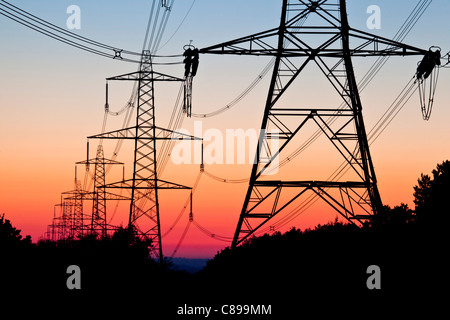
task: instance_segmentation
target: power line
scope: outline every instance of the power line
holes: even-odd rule
[[[197,0],[193,0],[192,3],[187,12],[178,26],[173,33],[164,44],[159,47],[157,47],[156,51],[158,51],[167,45],[170,41],[177,33],[185,21],[193,7],[196,1]]]
[[[214,111],[207,113],[192,113],[192,116],[198,118],[207,118],[215,116],[229,110],[233,107],[250,93],[272,68],[275,62],[275,58],[272,58],[257,77],[253,80],[251,84],[246,88],[238,96],[225,106],[218,109]],[[294,25],[297,27],[302,26],[305,22],[308,16],[309,15],[305,15],[305,16],[298,20]],[[287,45],[288,43],[287,39],[284,39],[283,44]]]
[[[78,35],[72,32],[68,31],[30,13],[4,0],[0,0],[0,14],[7,18],[35,31],[53,39],[81,50],[110,59],[114,59],[126,62],[140,63],[140,59],[141,53],[116,47]],[[164,24],[160,27],[156,38],[160,42],[168,17],[166,13]],[[160,56],[162,55],[151,55],[156,58],[164,57],[165,58],[178,58],[182,55]],[[157,62],[154,64],[163,65],[179,64],[183,62]],[[166,12],[170,12],[170,6],[168,10],[166,7]],[[173,4],[174,0],[172,0],[171,5]]]

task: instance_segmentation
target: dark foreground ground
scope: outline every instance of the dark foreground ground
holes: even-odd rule
[[[360,230],[347,225],[337,223],[304,232],[295,229],[286,233],[257,238],[233,250],[225,249],[209,262],[202,271],[195,274],[171,270],[170,266],[161,267],[154,261],[145,258],[145,249],[138,245],[125,245],[119,241],[90,241],[63,244],[47,243],[10,250],[4,250],[1,265],[1,292],[3,309],[13,303],[22,305],[21,312],[68,315],[100,315],[102,320],[108,314],[144,315],[144,319],[251,319],[284,319],[321,318],[331,315],[358,316],[365,318],[374,316],[401,315],[406,316],[425,311],[428,319],[432,313],[448,307],[448,232],[443,227],[438,230],[414,225],[379,230],[372,228]],[[67,281],[70,276],[67,272],[68,265],[79,265],[81,289],[68,289]],[[367,268],[372,265],[379,266],[379,283],[381,289],[369,289],[367,283],[372,274]],[[211,314],[181,315],[180,312],[200,312],[205,309],[188,307],[211,307]],[[260,315],[243,314],[247,312]]]

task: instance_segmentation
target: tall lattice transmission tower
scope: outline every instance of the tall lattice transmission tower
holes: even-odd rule
[[[309,193],[315,194],[351,223],[360,225],[380,212],[383,208],[371,155],[362,113],[362,105],[353,68],[353,57],[364,57],[426,55],[428,51],[350,27],[347,17],[346,0],[325,0],[315,1],[283,0],[281,18],[279,27],[208,47],[198,50],[202,54],[272,56],[275,60],[262,120],[260,137],[247,191],[234,236],[232,246],[236,246],[250,236],[278,214],[291,207],[295,201]],[[302,135],[306,126],[314,123],[351,169],[351,180],[347,175],[321,180],[302,180],[302,167],[289,174],[289,180],[284,177],[273,181],[268,174],[271,166],[283,150],[297,137]],[[315,65],[318,72],[331,84],[330,89],[336,91],[341,99],[333,106],[324,107],[316,106],[304,106],[301,101],[285,106],[280,106],[280,99],[305,72],[305,67]],[[278,149],[271,148],[271,138],[280,140]],[[321,95],[328,94],[327,88],[323,87],[317,93]],[[302,88],[297,88],[298,92],[302,93]]]

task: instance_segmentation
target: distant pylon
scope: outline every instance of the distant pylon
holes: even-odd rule
[[[203,54],[218,54],[274,56],[275,62],[261,126],[261,133],[246,195],[231,246],[236,246],[253,234],[270,220],[281,212],[291,207],[295,201],[307,193],[312,193],[323,200],[342,216],[352,223],[360,225],[384,209],[383,208],[362,115],[362,106],[353,69],[352,57],[385,56],[425,55],[428,50],[421,49],[351,28],[347,21],[346,1],[313,1],[283,0],[281,20],[279,27],[198,50]],[[284,179],[270,180],[266,174],[270,171],[270,166],[292,139],[300,134],[306,123],[314,123],[344,159],[352,170],[353,177],[350,181],[340,175],[328,180],[288,180]],[[278,108],[280,98],[309,64],[315,65],[341,97],[341,106],[304,108],[293,105]],[[281,140],[279,148],[272,150],[270,140],[274,138]],[[288,175],[293,178],[300,177],[305,170],[299,168]],[[311,26],[301,25],[307,18],[312,20]],[[325,94],[325,88],[320,88],[320,95]],[[275,128],[279,134],[269,133]]]
[[[79,239],[86,234],[86,218],[84,214],[83,201],[84,197],[88,192],[84,191],[81,186],[81,182],[75,177],[74,184],[74,189],[70,191],[63,192],[61,205],[62,209],[62,213],[60,218],[61,222],[62,234],[62,239]]]
[[[103,149],[102,145],[98,145],[97,152],[95,160],[94,189],[95,198],[93,202],[92,216],[91,221],[91,233],[94,234],[99,230],[101,234],[104,238],[107,234],[106,205],[106,192],[105,188],[100,187],[105,185],[105,162],[104,156]]]
[[[103,148],[100,144],[97,149],[96,159],[89,159],[89,152],[86,160],[75,163],[86,165],[87,170],[86,174],[89,174],[89,164],[95,164],[94,187],[94,191],[90,192],[82,189],[81,183],[75,173],[74,188],[75,189],[61,193],[61,203],[55,205],[55,210],[53,220],[46,233],[47,238],[54,241],[69,240],[77,240],[88,234],[98,236],[105,237],[111,229],[115,230],[117,228],[108,226],[106,219],[106,204],[107,200],[130,200],[127,197],[107,192],[100,186],[104,186],[106,172],[105,165],[113,165],[118,164],[123,165],[123,163],[113,160],[105,159],[103,153]],[[84,201],[92,200],[92,215],[86,214],[84,208]],[[59,214],[55,213],[59,207]]]
[[[151,53],[147,50],[143,50],[139,71],[110,78],[106,80],[133,81],[138,81],[138,100],[136,122],[135,126],[88,137],[88,139],[129,139],[133,141],[135,146],[134,151],[133,174],[132,178],[114,183],[105,185],[105,188],[122,188],[131,190],[131,196],[128,225],[131,230],[136,230],[140,236],[150,238],[157,258],[163,261],[163,253],[161,240],[160,215],[158,192],[162,189],[191,189],[190,187],[158,179],[156,157],[157,141],[162,140],[187,139],[197,139],[193,137],[156,126],[154,99],[154,82],[169,81],[185,81],[182,79],[156,72],[153,69]]]
[[[57,241],[65,239],[66,235],[65,233],[66,231],[66,218],[63,213],[63,204],[62,202],[60,203],[55,205],[54,208],[54,215],[52,220],[52,224],[48,226],[47,230],[47,240]],[[57,214],[57,211],[59,211],[59,214]]]
[[[108,232],[107,213],[106,208],[107,204],[107,200],[129,200],[129,198],[107,192],[104,187],[106,183],[106,165],[122,165],[124,163],[109,159],[105,159],[104,154],[103,147],[100,143],[97,147],[96,157],[92,159],[89,159],[89,151],[87,155],[87,160],[78,162],[76,164],[85,164],[88,172],[90,164],[94,164],[94,188],[93,193],[85,194],[83,199],[87,200],[92,199],[92,215],[91,215],[89,231],[91,235],[106,237]]]

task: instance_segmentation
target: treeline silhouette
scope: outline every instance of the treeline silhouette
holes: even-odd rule
[[[433,170],[431,176],[422,174],[414,188],[414,211],[404,204],[393,207],[385,206],[382,212],[361,228],[337,220],[324,225],[319,225],[312,229],[302,230],[294,228],[284,233],[279,232],[250,239],[235,249],[226,248],[209,261],[201,274],[205,283],[214,283],[210,288],[216,285],[242,299],[249,298],[258,301],[282,301],[282,305],[294,308],[305,301],[333,301],[340,305],[354,308],[367,308],[373,311],[373,307],[384,308],[410,308],[417,304],[439,307],[444,305],[444,295],[442,290],[448,286],[447,265],[450,206],[450,161],[444,161]],[[370,275],[366,269],[372,265],[379,266],[381,271],[381,290],[369,289],[366,283]]]
[[[13,227],[10,222],[2,216],[0,220],[0,249],[2,262],[0,265],[1,291],[12,293],[27,292],[31,296],[45,293],[49,297],[56,298],[65,297],[69,298],[84,297],[93,297],[97,295],[111,294],[115,296],[119,293],[130,292],[140,287],[145,286],[151,287],[151,283],[170,270],[170,264],[161,265],[149,257],[152,246],[151,241],[137,237],[135,232],[126,228],[119,228],[112,236],[101,238],[86,236],[76,240],[54,241],[43,240],[35,244],[31,243],[30,238],[21,239],[20,231]],[[81,290],[69,290],[65,282],[71,274],[66,272],[69,265],[78,265],[81,270]]]
[[[287,232],[251,238],[235,249],[225,248],[209,261],[202,271],[192,275],[175,270],[167,261],[162,265],[150,258],[152,243],[136,236],[133,230],[119,228],[112,236],[101,239],[86,236],[76,241],[43,241],[33,244],[29,236],[24,238],[4,215],[0,217],[0,272],[2,293],[26,292],[35,296],[44,292],[52,297],[107,297],[145,301],[140,307],[147,308],[148,304],[161,306],[168,303],[174,308],[188,302],[200,304],[241,303],[271,304],[282,303],[285,313],[299,305],[299,301],[327,301],[331,299],[352,304],[357,301],[362,305],[369,305],[374,303],[395,304],[400,297],[414,300],[424,295],[440,297],[439,289],[445,290],[448,246],[448,232],[450,208],[450,161],[444,161],[433,170],[431,176],[422,174],[414,188],[414,210],[403,204],[392,208],[387,205],[381,214],[361,228],[337,220],[311,229],[303,230],[293,228]],[[66,284],[67,276],[66,270],[69,265],[77,265],[82,269],[81,290],[68,290]],[[381,290],[369,290],[366,283],[369,276],[366,269],[371,265],[378,265],[381,271]]]

